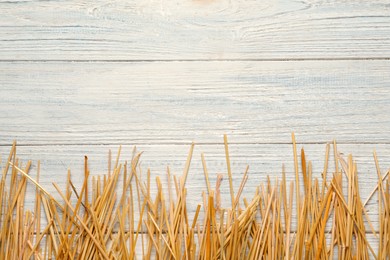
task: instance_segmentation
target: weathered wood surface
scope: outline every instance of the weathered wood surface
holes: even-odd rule
[[[390,113],[387,112],[390,98],[390,61],[377,61],[325,61],[269,62],[238,61],[232,62],[103,63],[0,63],[0,83],[1,87],[0,114],[1,127],[0,145],[10,145],[15,138],[22,145],[83,144],[167,144],[196,142],[201,143],[220,143],[222,133],[228,133],[231,143],[290,143],[290,132],[296,131],[298,143],[325,143],[336,138],[339,143],[390,143]]]
[[[67,169],[71,167],[76,187],[81,185],[84,154],[88,155],[92,174],[102,174],[107,170],[107,151],[112,147],[114,155],[119,144],[124,145],[122,160],[129,159],[133,145],[144,152],[142,161],[143,169],[149,168],[166,184],[165,171],[169,164],[174,174],[181,174],[191,141],[197,143],[188,181],[190,214],[201,201],[201,191],[206,189],[199,156],[201,151],[205,152],[212,184],[217,173],[226,173],[222,134],[227,133],[229,138],[236,190],[246,165],[250,166],[250,180],[243,195],[250,197],[259,183],[265,181],[267,175],[280,178],[282,162],[286,165],[287,179],[292,180],[293,165],[290,132],[295,131],[298,140],[305,148],[308,159],[312,160],[315,176],[319,176],[323,166],[325,143],[337,138],[340,152],[355,154],[358,166],[361,196],[365,199],[375,186],[377,177],[371,151],[376,148],[383,172],[390,168],[390,115],[388,111],[390,96],[390,0],[364,1],[227,1],[105,1],[38,1],[0,0],[0,155],[4,163],[13,140],[17,139],[19,158],[34,160],[31,175],[35,174],[37,159],[42,161],[42,185],[55,194],[51,181],[63,186]],[[378,230],[377,202],[374,196],[368,205],[368,212],[374,227]],[[377,249],[377,241],[371,233],[368,238],[373,247]],[[229,194],[226,180],[222,186],[222,194]]]
[[[390,54],[390,4],[390,0],[364,1],[320,1],[316,0],[260,1],[197,0],[185,1],[101,1],[12,1],[0,1],[0,60],[165,60],[254,59],[279,59],[388,58]]]

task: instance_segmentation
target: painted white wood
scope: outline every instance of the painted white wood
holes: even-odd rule
[[[295,131],[298,142],[305,146],[307,158],[313,161],[314,176],[319,176],[323,166],[325,143],[337,138],[341,152],[354,154],[358,163],[361,197],[366,198],[376,184],[377,177],[372,156],[373,149],[377,150],[382,171],[390,168],[390,115],[388,111],[390,96],[390,0],[358,1],[322,1],[318,0],[248,1],[209,0],[181,1],[106,1],[36,1],[0,0],[0,155],[4,163],[13,139],[19,140],[18,154],[23,160],[33,159],[31,174],[35,177],[36,161],[42,160],[42,185],[54,194],[53,180],[63,187],[67,168],[71,168],[76,186],[81,186],[84,155],[88,155],[92,174],[101,174],[107,171],[107,152],[111,147],[114,155],[119,144],[123,145],[123,160],[130,157],[133,144],[143,151],[142,170],[150,168],[153,176],[159,176],[166,187],[165,167],[169,164],[174,174],[181,174],[191,141],[197,142],[188,180],[188,209],[191,215],[201,199],[200,193],[205,187],[199,152],[205,152],[212,185],[217,173],[226,173],[222,134],[226,132],[229,136],[235,187],[237,191],[245,165],[250,164],[250,176],[243,196],[251,197],[257,185],[266,180],[267,173],[274,179],[281,176],[281,165],[285,162],[288,180],[294,180],[290,132]],[[378,229],[377,202],[374,196],[367,207],[373,226]],[[367,236],[375,250],[379,244],[369,230]],[[228,182],[222,184],[223,197],[229,198]],[[34,191],[30,184],[27,196]],[[329,175],[334,169],[330,163]],[[28,200],[26,208],[34,203]]]
[[[301,1],[297,0],[269,1],[192,0],[188,1],[171,0],[131,1],[124,0],[116,1],[101,0],[93,1],[78,0],[68,1],[36,1],[2,0],[0,4],[0,60],[139,60],[216,59],[281,59],[384,58],[390,57],[390,15],[390,0],[362,1],[327,1],[313,0]]]
[[[390,96],[390,61],[362,61],[311,61],[289,62],[200,62],[114,63],[0,63],[0,145],[9,145],[15,138],[21,145],[74,144],[170,144],[198,142],[203,143],[220,143],[222,133],[228,133],[231,143],[289,143],[291,131],[296,132],[298,143],[322,143],[337,139],[339,143],[390,143],[390,115],[388,111]]]

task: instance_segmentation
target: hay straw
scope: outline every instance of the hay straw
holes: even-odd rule
[[[163,187],[160,177],[155,178],[156,194],[152,195],[152,176],[149,170],[144,174],[139,163],[141,155],[134,150],[130,163],[120,164],[121,147],[114,162],[111,166],[111,150],[108,157],[108,172],[103,176],[90,177],[88,158],[85,156],[83,185],[78,191],[73,184],[71,172],[68,170],[67,181],[63,191],[55,182],[53,185],[61,199],[57,200],[39,183],[40,173],[40,161],[37,165],[37,179],[32,178],[29,173],[31,162],[23,166],[16,155],[16,142],[12,147],[1,178],[0,187],[1,228],[0,233],[0,259],[214,259],[390,259],[390,196],[389,171],[383,174],[380,168],[375,150],[374,157],[378,181],[367,199],[363,203],[359,190],[359,184],[356,164],[351,156],[344,160],[337,150],[337,145],[333,141],[333,153],[335,164],[335,172],[328,174],[330,144],[326,145],[324,168],[319,179],[313,177],[312,164],[306,160],[305,150],[298,153],[294,134],[292,134],[295,176],[295,181],[287,183],[284,165],[282,171],[282,180],[261,182],[252,198],[244,198],[246,182],[250,179],[249,165],[244,170],[238,190],[234,190],[232,171],[227,136],[223,136],[226,161],[226,174],[216,174],[216,184],[211,183],[211,174],[207,168],[205,156],[200,154],[205,178],[205,190],[202,204],[197,204],[194,216],[188,212],[186,184],[195,145],[191,145],[182,176],[178,178],[167,169],[167,187]],[[375,229],[368,215],[367,203],[376,194],[379,208],[378,215],[379,229]],[[223,176],[227,177],[230,195],[230,207],[222,208],[221,188]],[[33,210],[25,209],[26,191],[30,185],[36,186]],[[377,243],[377,251],[370,243]],[[199,203],[203,199],[199,193]],[[369,242],[368,235],[373,234]]]

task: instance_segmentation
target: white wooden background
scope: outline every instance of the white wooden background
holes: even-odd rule
[[[376,148],[383,171],[390,168],[390,0],[359,1],[333,0],[283,0],[279,1],[211,0],[158,1],[96,0],[42,1],[0,0],[0,153],[4,161],[14,138],[18,141],[18,155],[25,160],[42,161],[42,186],[54,192],[51,182],[64,183],[67,168],[71,168],[74,180],[82,181],[83,155],[89,155],[92,174],[106,173],[108,149],[117,150],[119,143],[123,145],[123,160],[130,158],[133,145],[144,152],[142,163],[145,169],[150,167],[154,175],[164,175],[168,164],[177,175],[181,173],[191,141],[197,144],[188,180],[189,204],[195,208],[205,187],[199,153],[204,151],[213,182],[217,173],[226,173],[222,134],[228,133],[235,180],[240,180],[246,165],[250,164],[250,177],[245,194],[251,196],[255,188],[268,175],[279,176],[284,162],[288,173],[294,172],[290,134],[294,131],[300,146],[304,148],[318,175],[323,166],[325,143],[337,139],[341,152],[354,154],[358,163],[363,199],[374,189],[377,178],[371,151]],[[375,217],[376,199],[369,203],[369,212],[377,229],[379,224]],[[228,186],[226,181],[221,188],[228,193]]]

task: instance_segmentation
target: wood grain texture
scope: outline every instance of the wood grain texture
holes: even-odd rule
[[[390,4],[390,0],[362,1],[330,1],[310,0],[256,1],[201,0],[185,1],[101,1],[29,1],[9,0],[0,2],[0,60],[164,60],[279,59],[301,59],[390,58]]]
[[[59,146],[53,145],[49,146],[25,146],[17,148],[18,157],[24,161],[31,159],[33,163],[30,173],[35,178],[37,161],[41,159],[41,175],[40,182],[42,186],[59,200],[61,199],[51,182],[55,182],[61,187],[65,187],[67,169],[72,169],[72,179],[77,189],[82,186],[84,155],[88,155],[88,162],[92,176],[106,174],[108,162],[108,150],[112,148],[113,160],[119,147],[114,145],[83,145],[77,146],[73,145]],[[252,198],[257,187],[266,181],[268,175],[274,183],[277,177],[281,181],[282,164],[285,164],[287,181],[293,181],[295,177],[292,150],[292,144],[238,144],[230,146],[230,150],[234,187],[237,193],[245,167],[249,165],[249,178],[242,197]],[[202,193],[206,188],[200,154],[204,152],[209,172],[211,186],[215,187],[217,173],[222,173],[227,178],[222,182],[221,191],[223,201],[222,206],[229,207],[230,203],[229,196],[230,196],[227,175],[224,147],[222,143],[215,145],[196,145],[186,186],[188,191],[187,202],[189,214],[192,218],[198,204],[203,204]],[[141,158],[141,169],[145,178],[147,169],[151,169],[151,190],[154,195],[156,191],[155,177],[159,176],[166,192],[167,186],[166,168],[170,167],[171,173],[181,177],[189,149],[189,145],[140,145],[136,148],[144,153]],[[389,145],[369,144],[338,144],[338,151],[342,153],[345,158],[351,153],[353,154],[358,166],[360,189],[361,196],[364,201],[375,187],[377,182],[377,176],[372,152],[376,149],[381,169],[383,173],[390,169],[390,149]],[[324,166],[325,152],[325,144],[304,144],[307,159],[313,162],[313,177],[320,177]],[[378,221],[377,214],[378,206],[376,197],[372,197],[367,206],[367,210],[374,227],[378,230]],[[121,164],[131,159],[133,146],[122,146]],[[10,147],[2,145],[0,152],[3,159],[7,158]],[[328,176],[330,177],[334,171],[334,163],[332,158],[329,162]],[[36,189],[31,184],[26,197],[32,197]],[[34,201],[26,201],[25,208],[34,206]],[[368,224],[367,231],[370,232]],[[201,221],[204,216],[200,216]]]
[[[181,175],[191,141],[197,142],[188,180],[188,209],[192,217],[205,186],[199,152],[205,152],[211,182],[214,186],[217,173],[226,173],[222,134],[227,133],[229,137],[234,183],[237,191],[245,166],[250,165],[249,180],[243,196],[252,197],[256,187],[270,175],[272,180],[281,176],[282,163],[286,164],[287,180],[294,180],[290,132],[294,131],[309,160],[313,161],[314,176],[319,177],[324,161],[325,143],[337,139],[340,151],[346,155],[352,152],[358,164],[359,180],[363,200],[370,194],[377,181],[372,151],[377,150],[382,171],[390,169],[390,115],[388,111],[390,96],[390,0],[358,1],[285,0],[279,1],[212,0],[170,1],[106,1],[42,1],[0,0],[0,154],[3,164],[14,138],[18,141],[19,158],[34,160],[31,175],[35,176],[37,159],[42,161],[42,185],[55,195],[54,180],[63,188],[67,169],[71,167],[74,183],[80,188],[83,175],[83,156],[88,155],[92,175],[103,174],[107,171],[107,153],[110,148],[116,153],[119,144],[123,144],[122,161],[129,159],[134,144],[143,152],[142,161],[143,172],[150,167],[153,177],[160,176],[164,186],[166,167],[170,166],[174,174]],[[373,224],[378,230],[378,206],[375,195],[366,208]],[[376,251],[378,240],[368,230],[367,238]],[[223,181],[221,194],[229,196],[228,181]],[[27,196],[33,193],[33,186],[29,185]],[[334,170],[331,160],[329,174]],[[32,200],[25,207],[31,207]]]
[[[390,115],[388,111],[390,75],[390,61],[352,61],[252,62],[229,62],[108,63],[0,63],[1,98],[0,103],[0,145],[9,145],[16,138],[21,145],[74,144],[166,144],[198,142],[203,143],[220,143],[222,133],[228,133],[232,143],[290,143],[290,132],[295,131],[299,142],[306,143],[323,143],[336,139],[341,143],[390,143]]]

